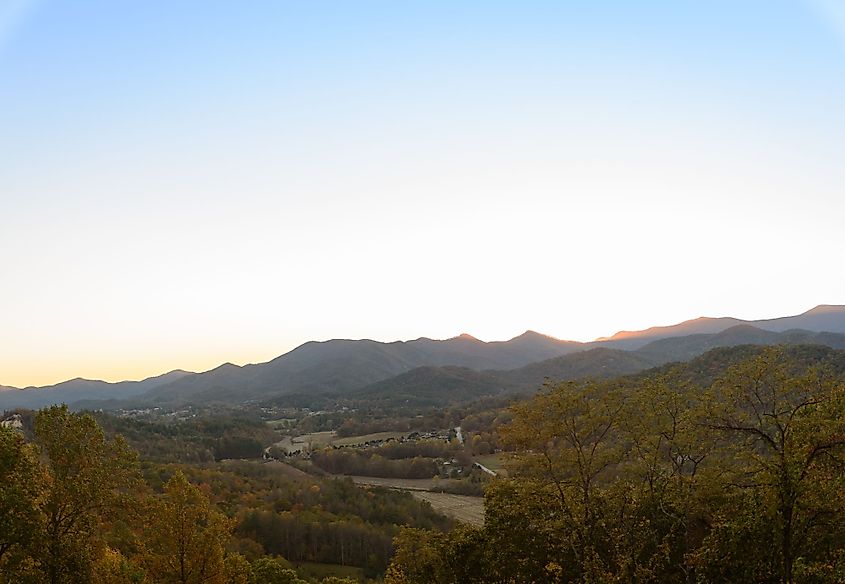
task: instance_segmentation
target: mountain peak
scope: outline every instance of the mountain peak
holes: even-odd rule
[[[518,340],[547,339],[558,340],[553,337],[529,329],[517,336],[511,339],[511,341]]]
[[[481,342],[477,338],[467,333],[462,333],[456,337],[454,338],[458,339],[474,341]]]
[[[212,373],[228,371],[239,370],[243,368],[230,362],[226,362],[206,372],[207,373]]]
[[[821,304],[811,309],[804,313],[806,315],[823,314],[838,313],[845,312],[845,305],[835,305]]]

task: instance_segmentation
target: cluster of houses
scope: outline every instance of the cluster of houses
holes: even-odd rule
[[[280,418],[298,418],[304,416],[308,416],[325,415],[337,413],[355,412],[357,409],[351,409],[345,406],[340,407],[333,410],[313,410],[307,407],[298,408],[294,407],[285,407],[263,406],[258,408],[264,419],[271,421]]]
[[[122,418],[144,418],[152,416],[159,416],[165,418],[171,418],[177,421],[184,421],[196,417],[196,413],[192,412],[190,408],[176,411],[169,411],[165,410],[160,407],[152,407],[150,408],[139,408],[119,409],[112,412],[115,416]]]
[[[377,448],[392,443],[410,443],[422,440],[442,440],[448,444],[451,440],[451,435],[447,432],[432,431],[422,432],[415,431],[406,435],[398,437],[390,436],[383,438],[376,438],[369,440],[355,443],[351,442],[346,442],[342,444],[330,444],[335,449],[351,447],[360,448]]]
[[[117,417],[126,418],[134,418],[143,417],[160,414],[161,408],[159,407],[153,407],[151,408],[140,408],[118,409],[113,412]]]
[[[452,436],[449,431],[416,431],[400,436],[389,436],[381,438],[374,438],[360,442],[345,441],[339,444],[335,443],[326,444],[334,449],[351,448],[378,448],[393,443],[409,443],[424,440],[442,440],[447,443],[451,442]],[[304,442],[297,442],[295,438],[289,440],[289,446],[282,446],[286,458],[294,457],[310,459],[310,449],[308,444]],[[263,459],[268,460],[275,458],[270,453],[270,446],[264,452]]]

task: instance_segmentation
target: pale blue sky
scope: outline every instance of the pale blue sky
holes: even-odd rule
[[[0,385],[42,384],[70,377],[136,378],[178,367],[194,369],[269,359],[308,339],[449,337],[465,331],[487,340],[510,338],[529,327],[562,338],[584,339],[703,315],[760,318],[800,312],[818,303],[844,303],[845,277],[839,267],[845,214],[845,4],[836,1],[494,2],[75,2],[0,0]]]

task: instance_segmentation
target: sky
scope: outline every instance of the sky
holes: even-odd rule
[[[706,315],[754,319],[798,314],[818,304],[844,304],[845,194],[845,2],[834,0],[499,1],[148,1],[143,2],[0,0],[0,385],[43,385],[78,376],[104,380],[138,379],[177,368],[202,371],[224,362],[264,362],[310,339],[367,338],[385,341],[450,337],[466,332],[484,340],[505,340],[530,329],[564,339],[583,340]]]

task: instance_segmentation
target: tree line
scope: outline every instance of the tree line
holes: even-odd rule
[[[389,459],[377,454],[362,450],[350,448],[333,449],[332,448],[311,452],[311,462],[321,469],[332,474],[414,479],[429,478],[439,475],[439,469],[435,459],[422,457],[416,457],[409,459]]]
[[[609,381],[584,381],[551,385],[534,398],[512,407],[513,420],[500,429],[501,441],[514,451],[510,479],[495,479],[486,490],[484,528],[459,527],[448,534],[405,528],[395,540],[397,550],[386,577],[388,584],[502,582],[627,582],[696,583],[700,582],[819,583],[845,582],[845,353],[821,347],[739,348],[717,350],[687,364],[673,365],[649,374]]]
[[[65,406],[55,406],[26,417],[26,434],[2,427],[0,436],[0,582],[21,584],[100,583],[260,584],[304,582],[280,555],[286,552],[297,558],[362,566],[374,575],[384,570],[392,552],[391,538],[400,524],[429,529],[447,529],[450,523],[408,495],[378,489],[368,492],[342,481],[325,481],[313,477],[284,475],[286,466],[257,463],[201,465],[159,464],[143,461],[119,434],[110,438],[91,415],[71,413]],[[299,543],[285,548],[278,546],[273,534],[261,534],[256,519],[281,521]]]
[[[277,441],[276,434],[259,418],[248,417],[237,411],[227,411],[198,416],[194,419],[175,421],[162,418],[144,419],[121,418],[103,413],[94,414],[95,419],[109,435],[120,434],[136,450],[144,460],[162,462],[204,463],[226,459],[261,458],[264,445]]]

